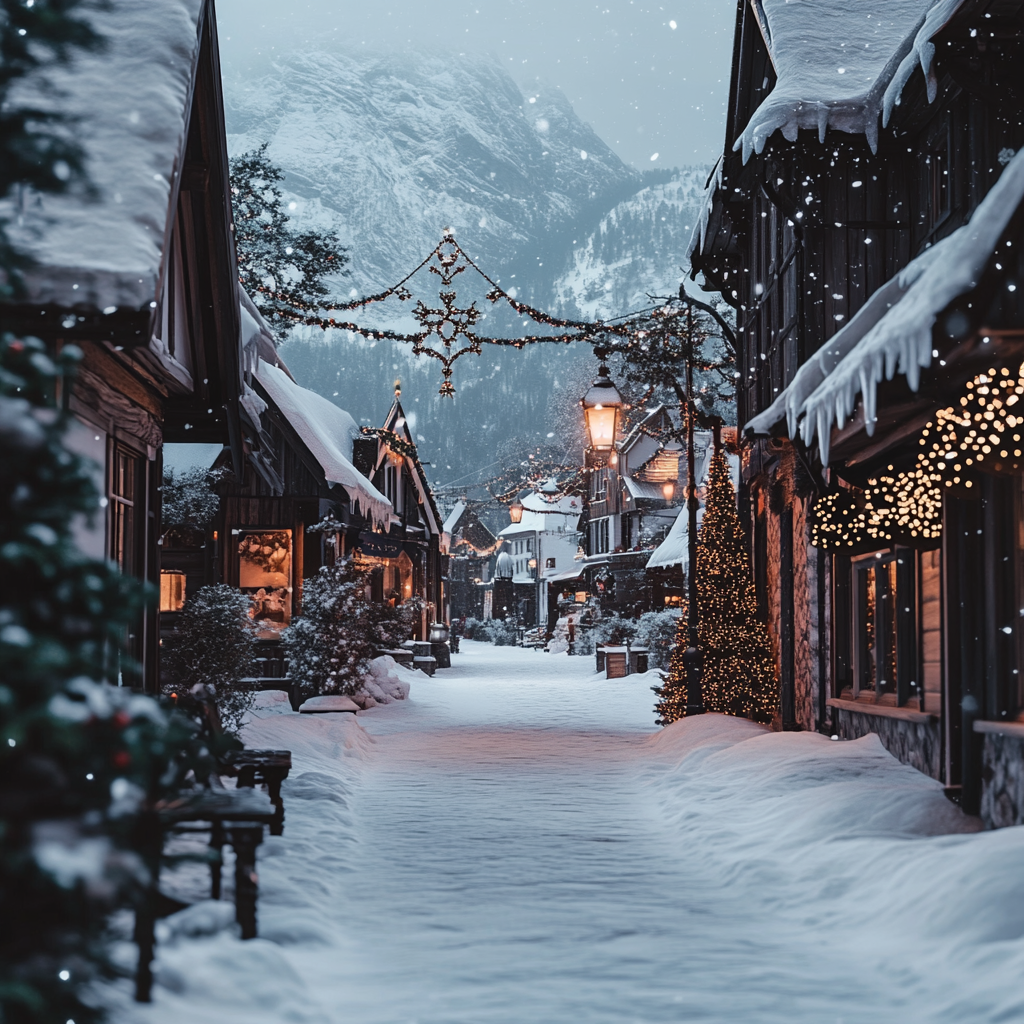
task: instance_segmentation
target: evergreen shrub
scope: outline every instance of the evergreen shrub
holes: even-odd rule
[[[200,467],[195,467],[178,473],[171,469],[165,470],[163,479],[161,516],[164,527],[184,527],[201,531],[213,521],[219,508],[219,498],[213,486],[219,474]]]
[[[416,599],[397,606],[372,601],[369,596],[370,569],[349,558],[329,567],[321,567],[317,575],[303,582],[302,612],[282,634],[289,661],[289,672],[298,683],[303,697],[325,694],[353,694],[357,692],[373,658],[378,650],[397,647],[410,636],[412,625],[423,607]]]
[[[255,700],[255,685],[250,681],[256,673],[256,643],[258,628],[250,616],[250,601],[246,595],[226,584],[202,587],[187,599],[171,641],[164,650],[164,663],[173,679],[165,683],[165,692],[174,694],[181,707],[201,719],[203,703],[210,702],[216,707],[222,727],[230,733],[237,733],[247,712],[252,708]]]
[[[14,1024],[90,1024],[103,1016],[88,994],[93,979],[116,972],[107,954],[108,916],[141,900],[153,864],[151,848],[141,841],[153,804],[182,787],[188,774],[205,779],[213,763],[192,722],[150,699],[106,682],[131,674],[123,642],[151,594],[110,563],[87,558],[76,549],[71,526],[78,519],[92,520],[101,510],[91,462],[67,450],[63,442],[69,418],[54,402],[59,380],[67,389],[81,352],[68,345],[54,361],[40,340],[0,336],[0,577],[9,583],[0,593],[0,922],[0,1020]]]

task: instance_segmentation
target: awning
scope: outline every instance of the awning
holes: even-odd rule
[[[579,579],[582,575],[583,571],[583,566],[582,564],[572,569],[563,571],[559,573],[544,577],[544,581],[548,583],[556,583]]]
[[[766,433],[785,416],[789,421],[791,438],[799,421],[800,438],[809,445],[817,434],[822,463],[827,465],[833,423],[842,428],[861,397],[866,433],[875,433],[877,385],[884,379],[891,380],[897,372],[904,375],[911,390],[918,391],[921,370],[930,366],[933,358],[933,328],[939,315],[956,299],[975,288],[1011,217],[1024,199],[1024,149],[1012,159],[968,223],[920,257],[876,293],[849,325],[825,346],[826,352],[808,362],[771,407],[746,425],[756,433]]]
[[[646,481],[640,481],[628,475],[621,479],[627,491],[634,500],[641,499],[664,501],[665,499],[660,484]]]

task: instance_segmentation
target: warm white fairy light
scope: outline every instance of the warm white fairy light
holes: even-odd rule
[[[896,471],[892,464],[870,481],[862,494],[847,490],[823,497],[815,506],[812,543],[828,551],[854,546],[868,540],[891,543],[898,540],[936,540],[941,536],[942,490],[955,487],[974,488],[979,470],[991,473],[1020,472],[1024,466],[1024,364],[1015,375],[1009,368],[992,368],[969,381],[958,404],[937,411],[935,419],[922,429],[916,466],[911,471]]]

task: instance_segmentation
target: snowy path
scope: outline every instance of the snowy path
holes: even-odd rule
[[[411,700],[352,717],[269,715],[250,727],[249,742],[291,746],[299,766],[286,791],[287,835],[267,845],[261,867],[261,940],[243,945],[226,935],[166,945],[161,956],[166,982],[153,1008],[124,1007],[122,1020],[154,1022],[317,1021],[359,1024],[507,1024],[657,1021],[862,1022],[1024,1020],[1024,998],[1016,981],[1024,964],[1024,842],[1019,829],[981,835],[927,835],[971,828],[930,780],[896,763],[873,738],[840,745],[814,735],[777,735],[718,715],[656,731],[648,676],[608,682],[592,674],[592,660],[466,643],[452,670],[415,682]]]

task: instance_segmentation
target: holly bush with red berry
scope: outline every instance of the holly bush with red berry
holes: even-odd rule
[[[150,698],[114,685],[126,655],[122,648],[129,624],[152,595],[138,582],[121,575],[112,564],[88,558],[76,549],[71,531],[77,516],[89,519],[101,511],[90,464],[63,445],[69,415],[58,406],[57,395],[69,386],[80,353],[69,345],[55,359],[40,340],[6,335],[0,338],[0,660],[0,976],[0,1020],[14,1024],[88,1024],[102,1016],[93,982],[113,970],[103,951],[111,912],[131,905],[144,889],[148,868],[137,852],[138,821],[164,797],[210,772],[212,756],[191,721]]]

